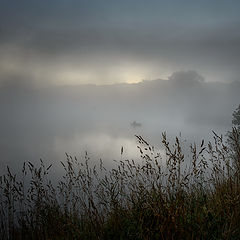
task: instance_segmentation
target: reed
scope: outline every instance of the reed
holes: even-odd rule
[[[16,174],[7,168],[6,174],[0,177],[0,239],[119,239],[240,239],[240,177],[238,169],[240,165],[239,150],[239,133],[233,130],[234,150],[226,144],[224,138],[214,133],[213,143],[207,143],[203,141],[198,145],[192,143],[188,153],[183,152],[183,142],[177,137],[174,143],[170,143],[165,133],[162,134],[162,147],[165,152],[164,156],[140,136],[137,136],[140,159],[136,160],[125,159],[123,155],[124,149],[120,149],[122,156],[116,167],[110,170],[105,168],[102,160],[97,164],[93,166],[87,152],[81,160],[66,154],[66,161],[61,163],[64,173],[60,180],[56,184],[52,184],[49,175],[52,165],[46,167],[41,159],[38,167],[29,162],[24,163],[22,171]]]

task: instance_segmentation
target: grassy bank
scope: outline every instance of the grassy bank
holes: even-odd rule
[[[41,160],[38,168],[29,162],[24,164],[22,170],[16,176],[8,167],[6,174],[0,177],[0,239],[156,239],[240,239],[240,155],[239,136],[237,131],[233,131],[233,138],[234,148],[228,146],[221,137],[214,133],[213,142],[209,143],[191,144],[188,153],[182,150],[183,144],[180,139],[176,138],[174,143],[170,143],[164,133],[162,137],[162,146],[165,152],[164,157],[140,136],[136,136],[139,142],[138,146],[141,158],[137,161],[122,159],[113,170],[106,170],[103,162],[91,167],[90,160],[86,152],[83,161],[66,154],[66,161],[61,163],[65,173],[56,186],[51,183],[49,176],[49,171],[54,171],[51,166],[45,166]]]

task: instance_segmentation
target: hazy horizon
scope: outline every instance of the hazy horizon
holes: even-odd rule
[[[176,72],[167,80],[144,81],[136,84],[116,84],[100,86],[94,85],[64,86],[56,86],[40,87],[11,82],[0,87],[0,106],[3,114],[0,121],[1,139],[0,143],[3,165],[18,166],[25,161],[39,162],[40,158],[49,163],[53,163],[58,166],[60,161],[65,159],[65,152],[78,156],[81,160],[87,150],[93,162],[103,158],[108,166],[113,165],[113,160],[119,160],[121,147],[124,147],[124,158],[131,158],[140,159],[137,140],[134,135],[139,134],[152,144],[159,148],[161,144],[161,133],[166,131],[170,140],[177,136],[182,135],[182,140],[187,140],[187,146],[194,142],[200,143],[203,138],[207,141],[212,139],[212,131],[225,135],[227,131],[231,129],[232,112],[237,108],[239,102],[240,82],[221,83],[217,82],[206,82],[203,77],[194,71]],[[140,125],[133,125],[134,121]]]
[[[1,0],[0,16],[0,143],[2,172],[7,164],[17,168],[24,161],[38,162],[39,158],[57,164],[65,158],[64,153],[82,156],[86,150],[94,160],[105,159],[110,166],[112,160],[120,158],[120,150],[123,145],[126,158],[138,157],[137,141],[133,135],[140,134],[154,145],[158,146],[161,141],[161,133],[166,131],[170,139],[180,134],[189,141],[187,145],[194,141],[199,142],[203,139],[211,140],[212,130],[224,135],[231,127],[232,113],[240,103],[240,14],[240,2],[236,0],[217,0],[194,2],[189,0],[149,1],[140,0],[122,1],[53,0],[45,1],[28,0],[18,1]]]

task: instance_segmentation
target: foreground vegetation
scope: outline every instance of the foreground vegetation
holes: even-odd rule
[[[125,160],[122,154],[122,160],[118,162],[116,167],[110,171],[106,169],[101,160],[98,165],[90,167],[91,163],[87,153],[82,162],[75,157],[66,154],[66,162],[61,162],[65,174],[57,184],[52,184],[48,177],[51,166],[45,167],[41,160],[39,168],[29,162],[24,164],[20,175],[14,175],[8,167],[5,176],[0,177],[0,239],[156,239],[240,239],[240,159],[239,132],[234,128],[231,137],[231,147],[224,143],[223,137],[214,133],[214,143],[204,143],[191,145],[188,153],[182,150],[183,144],[180,139],[176,138],[174,143],[169,143],[165,134],[162,135],[162,144],[166,154],[162,155],[140,136],[136,136],[138,140],[141,161]]]

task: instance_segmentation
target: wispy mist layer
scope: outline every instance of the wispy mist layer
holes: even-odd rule
[[[194,71],[187,72],[176,72],[167,80],[160,80],[146,81],[136,84],[119,84],[103,86],[90,85],[70,86],[52,86],[47,88],[31,86],[27,84],[12,83],[8,82],[0,87],[0,106],[1,110],[0,129],[1,133],[0,144],[2,163],[17,164],[24,161],[36,161],[41,158],[51,161],[58,161],[63,158],[65,152],[81,155],[85,150],[89,151],[94,159],[105,158],[109,162],[116,158],[120,157],[120,149],[123,145],[126,149],[126,154],[131,157],[136,156],[137,152],[134,134],[140,134],[148,139],[153,144],[159,145],[161,133],[165,130],[172,138],[181,132],[183,137],[191,141],[199,141],[203,138],[210,139],[212,130],[224,134],[231,126],[231,118],[233,110],[240,104],[240,82],[224,83],[216,82],[212,83],[206,82],[203,77]],[[141,126],[134,127],[131,123],[137,121]]]

